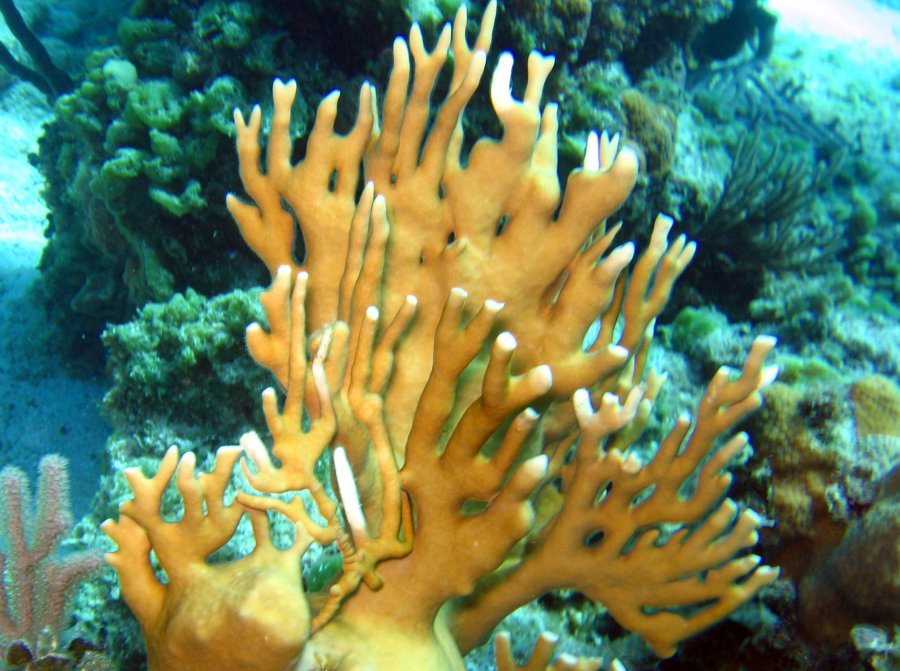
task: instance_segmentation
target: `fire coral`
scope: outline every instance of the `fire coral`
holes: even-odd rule
[[[672,220],[659,216],[647,247],[636,260],[632,243],[613,246],[618,227],[606,223],[634,186],[639,163],[634,152],[606,135],[589,134],[582,168],[572,171],[562,197],[557,175],[557,106],[540,102],[554,58],[531,53],[523,98],[512,97],[512,55],[501,54],[490,85],[491,101],[504,131],[500,140],[480,138],[463,159],[462,112],[483,77],[496,9],[491,3],[470,46],[463,7],[429,52],[417,27],[393,45],[394,64],[379,117],[374,86],[363,84],[355,125],[345,136],[334,132],[338,93],[321,101],[303,160],[292,165],[289,129],[295,82],[274,82],[274,111],[264,165],[260,147],[261,111],[235,115],[241,176],[250,201],[230,195],[227,203],[246,241],[274,275],[262,299],[269,324],[248,327],[247,344],[256,361],[272,371],[285,395],[266,389],[261,400],[273,442],[271,453],[254,432],[241,437],[241,447],[220,448],[213,472],[196,475],[194,455],[169,450],[154,477],[125,472],[135,494],[104,527],[120,548],[108,557],[121,576],[123,595],[142,624],[151,670],[463,670],[462,655],[486,639],[504,615],[551,589],[573,588],[602,603],[621,624],[639,633],[661,657],[674,654],[677,643],[724,617],[778,575],[742,550],[756,543],[759,517],[724,498],[731,477],[722,471],[747,438],[739,433],[716,450],[716,440],[761,403],[760,391],[777,373],[762,363],[775,340],[757,338],[739,375],[724,367],[714,376],[693,419],[682,415],[647,464],[625,453],[641,432],[665,376],[644,369],[654,323],[695,249],[683,236],[668,241]],[[344,566],[323,594],[305,594],[299,561],[311,543],[337,544]],[[257,547],[236,562],[211,564],[206,558],[230,539],[243,515],[252,521]],[[173,477],[185,504],[182,519],[167,522],[160,515],[160,499]],[[291,547],[277,549],[270,539],[270,514],[287,516],[296,531]],[[452,50],[450,92],[430,121],[432,88]],[[238,460],[252,488],[226,503],[225,493]],[[328,458],[336,497],[316,475],[316,463]],[[499,639],[498,665],[514,669],[507,639]],[[153,572],[151,548],[167,577],[164,585]],[[301,234],[305,259],[292,257]],[[596,668],[563,661],[553,668]],[[538,657],[549,664],[546,639]]]

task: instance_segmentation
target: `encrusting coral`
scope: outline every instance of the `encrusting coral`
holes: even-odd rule
[[[539,102],[553,59],[534,53],[528,59],[528,82],[521,101],[511,94],[512,56],[501,55],[491,83],[491,100],[504,130],[501,140],[479,139],[464,162],[461,114],[483,76],[496,8],[490,4],[473,46],[466,41],[464,8],[429,53],[416,26],[393,46],[394,63],[379,122],[373,86],[363,84],[355,126],[344,136],[334,133],[337,93],[321,101],[303,161],[291,164],[290,112],[296,85],[276,81],[265,172],[261,168],[259,107],[246,119],[236,112],[241,177],[252,204],[230,195],[228,205],[245,239],[274,275],[262,299],[269,326],[250,325],[246,338],[252,356],[275,375],[286,394],[281,406],[272,388],[262,398],[275,460],[255,432],[242,436],[241,447],[221,447],[213,472],[195,475],[195,456],[170,449],[154,476],[125,472],[135,494],[104,527],[120,548],[108,557],[122,578],[122,593],[142,625],[152,671],[195,669],[282,671],[288,669],[463,669],[462,654],[485,640],[504,615],[552,588],[573,588],[604,604],[621,624],[639,633],[660,656],[672,655],[678,642],[724,617],[778,575],[742,550],[756,543],[759,517],[724,498],[731,477],[721,472],[747,439],[742,433],[715,451],[715,440],[761,402],[759,390],[773,380],[776,369],[762,365],[775,340],[757,338],[739,375],[724,366],[711,381],[693,420],[682,415],[648,464],[624,453],[640,434],[665,376],[644,370],[653,324],[695,248],[682,236],[668,243],[671,219],[658,217],[647,248],[626,274],[635,252],[631,243],[611,248],[618,227],[605,224],[636,182],[637,156],[614,138],[590,134],[583,167],[570,175],[563,199],[557,176],[557,106]],[[338,545],[344,564],[325,594],[304,594],[299,561],[312,542]],[[230,539],[243,515],[251,520],[257,547],[231,563],[209,563],[206,558]],[[448,96],[429,123],[431,93],[452,46],[453,67]],[[161,519],[160,500],[173,477],[185,505],[179,521]],[[270,537],[270,514],[286,516],[296,527],[291,547],[276,548]],[[242,469],[254,491],[226,498],[226,489],[243,451]],[[316,463],[328,457],[339,502],[316,476]],[[553,642],[542,638],[529,669],[548,666]],[[503,638],[496,653],[500,668],[516,668]],[[560,659],[552,668],[598,668],[594,662]],[[301,264],[292,257],[299,223],[306,255]],[[153,571],[151,548],[167,577],[164,585]],[[416,72],[410,88],[410,51]]]

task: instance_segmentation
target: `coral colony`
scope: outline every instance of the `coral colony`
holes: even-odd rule
[[[627,451],[640,435],[665,377],[645,367],[654,323],[695,249],[683,236],[669,242],[670,218],[658,217],[647,247],[638,256],[631,242],[613,246],[618,227],[606,223],[635,185],[637,154],[605,134],[588,136],[583,165],[569,176],[563,196],[557,177],[557,107],[540,101],[554,58],[531,53],[523,98],[511,95],[512,56],[501,54],[490,85],[491,102],[504,131],[500,140],[480,138],[463,161],[461,115],[483,76],[497,6],[491,4],[472,46],[465,37],[465,8],[429,52],[417,27],[393,44],[393,67],[379,116],[373,85],[363,84],[355,124],[345,136],[334,133],[338,93],[321,101],[303,160],[292,165],[289,125],[296,84],[276,81],[267,155],[261,164],[261,111],[235,115],[241,175],[250,203],[232,194],[227,203],[246,241],[272,272],[272,284],[261,298],[269,324],[249,326],[246,341],[255,360],[273,373],[284,394],[268,389],[261,397],[276,460],[254,432],[241,437],[241,446],[220,448],[213,471],[196,474],[194,455],[170,449],[152,478],[133,468],[126,473],[135,495],[104,528],[119,546],[108,558],[121,576],[123,596],[141,623],[152,671],[332,669],[463,670],[462,655],[486,640],[504,615],[553,588],[572,588],[603,604],[620,624],[640,634],[660,657],[673,655],[679,642],[728,615],[778,575],[744,550],[756,542],[759,517],[724,498],[731,477],[722,471],[747,439],[739,433],[716,450],[716,440],[761,403],[760,391],[777,373],[762,363],[775,340],[757,337],[739,374],[724,367],[715,374],[693,417],[681,416],[647,464]],[[300,560],[312,543],[337,546],[343,567],[321,593],[304,593]],[[208,563],[207,557],[230,540],[244,515],[252,522],[256,544],[251,553],[230,563]],[[429,125],[431,89],[452,51],[452,75],[448,94]],[[167,522],[160,514],[162,496],[173,476],[185,508],[180,520]],[[270,536],[270,513],[294,523],[293,543],[277,548]],[[553,638],[541,638],[528,669],[549,668]],[[226,496],[234,465],[241,465],[252,490]],[[497,637],[497,667],[514,670],[508,638]],[[597,668],[600,663],[563,657],[552,668]],[[301,264],[291,256],[298,223],[306,256]],[[325,458],[335,493],[315,474]],[[151,562],[151,548],[167,578],[159,580]]]

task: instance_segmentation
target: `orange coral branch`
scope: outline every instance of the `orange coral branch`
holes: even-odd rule
[[[253,358],[273,373],[286,395],[280,410],[276,390],[264,391],[263,403],[274,459],[256,433],[241,438],[248,490],[226,504],[225,491],[240,451],[223,447],[212,472],[196,476],[193,456],[170,451],[153,477],[127,472],[135,496],[105,528],[121,548],[110,556],[147,637],[151,671],[197,668],[271,671],[333,669],[460,671],[463,652],[485,638],[504,614],[549,589],[572,587],[605,604],[617,621],[641,634],[660,656],[671,655],[680,641],[730,613],[777,574],[743,551],[755,542],[759,517],[724,498],[731,479],[721,472],[747,439],[739,435],[716,451],[716,440],[756,406],[776,371],[762,364],[774,340],[757,338],[739,376],[723,368],[708,386],[694,421],[680,418],[647,465],[624,453],[642,432],[665,376],[644,372],[654,324],[695,250],[683,235],[669,241],[670,218],[657,217],[648,246],[638,256],[632,243],[612,246],[619,227],[606,224],[636,183],[638,157],[614,135],[589,133],[582,166],[569,176],[564,194],[557,176],[557,107],[540,101],[554,58],[531,53],[522,98],[511,93],[513,57],[502,53],[490,82],[491,101],[503,130],[501,138],[476,140],[464,164],[462,114],[484,75],[497,5],[489,3],[476,40],[468,43],[464,6],[429,52],[417,27],[393,43],[394,64],[379,121],[373,86],[363,84],[355,125],[346,136],[334,133],[337,93],[321,101],[303,160],[291,163],[290,112],[297,84],[274,82],[274,113],[265,167],[260,166],[261,111],[235,115],[241,175],[250,203],[230,194],[227,203],[245,239],[274,276],[262,299],[269,327],[250,325],[246,339]],[[311,541],[336,544],[343,560],[340,573],[311,609],[300,584],[299,561]],[[516,666],[502,637],[496,658],[501,669],[597,669],[595,660],[552,659],[552,640],[541,639],[526,667]],[[245,514],[253,526],[257,547],[231,564],[208,564],[208,555],[228,540]],[[286,516],[296,527],[293,546],[280,552],[268,540],[268,514]],[[173,476],[186,510],[177,522],[162,519],[160,502]],[[450,93],[432,115],[435,82],[453,49]],[[152,547],[169,581],[160,583],[148,556]],[[316,476],[320,465],[331,464],[331,478]],[[597,321],[597,337],[585,347],[585,336]]]

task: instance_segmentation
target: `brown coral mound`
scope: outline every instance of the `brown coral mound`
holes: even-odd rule
[[[900,387],[889,378],[878,374],[874,374],[859,379],[852,385],[851,396],[854,406],[857,429],[857,434],[861,436],[874,435],[883,435],[900,437]]]

